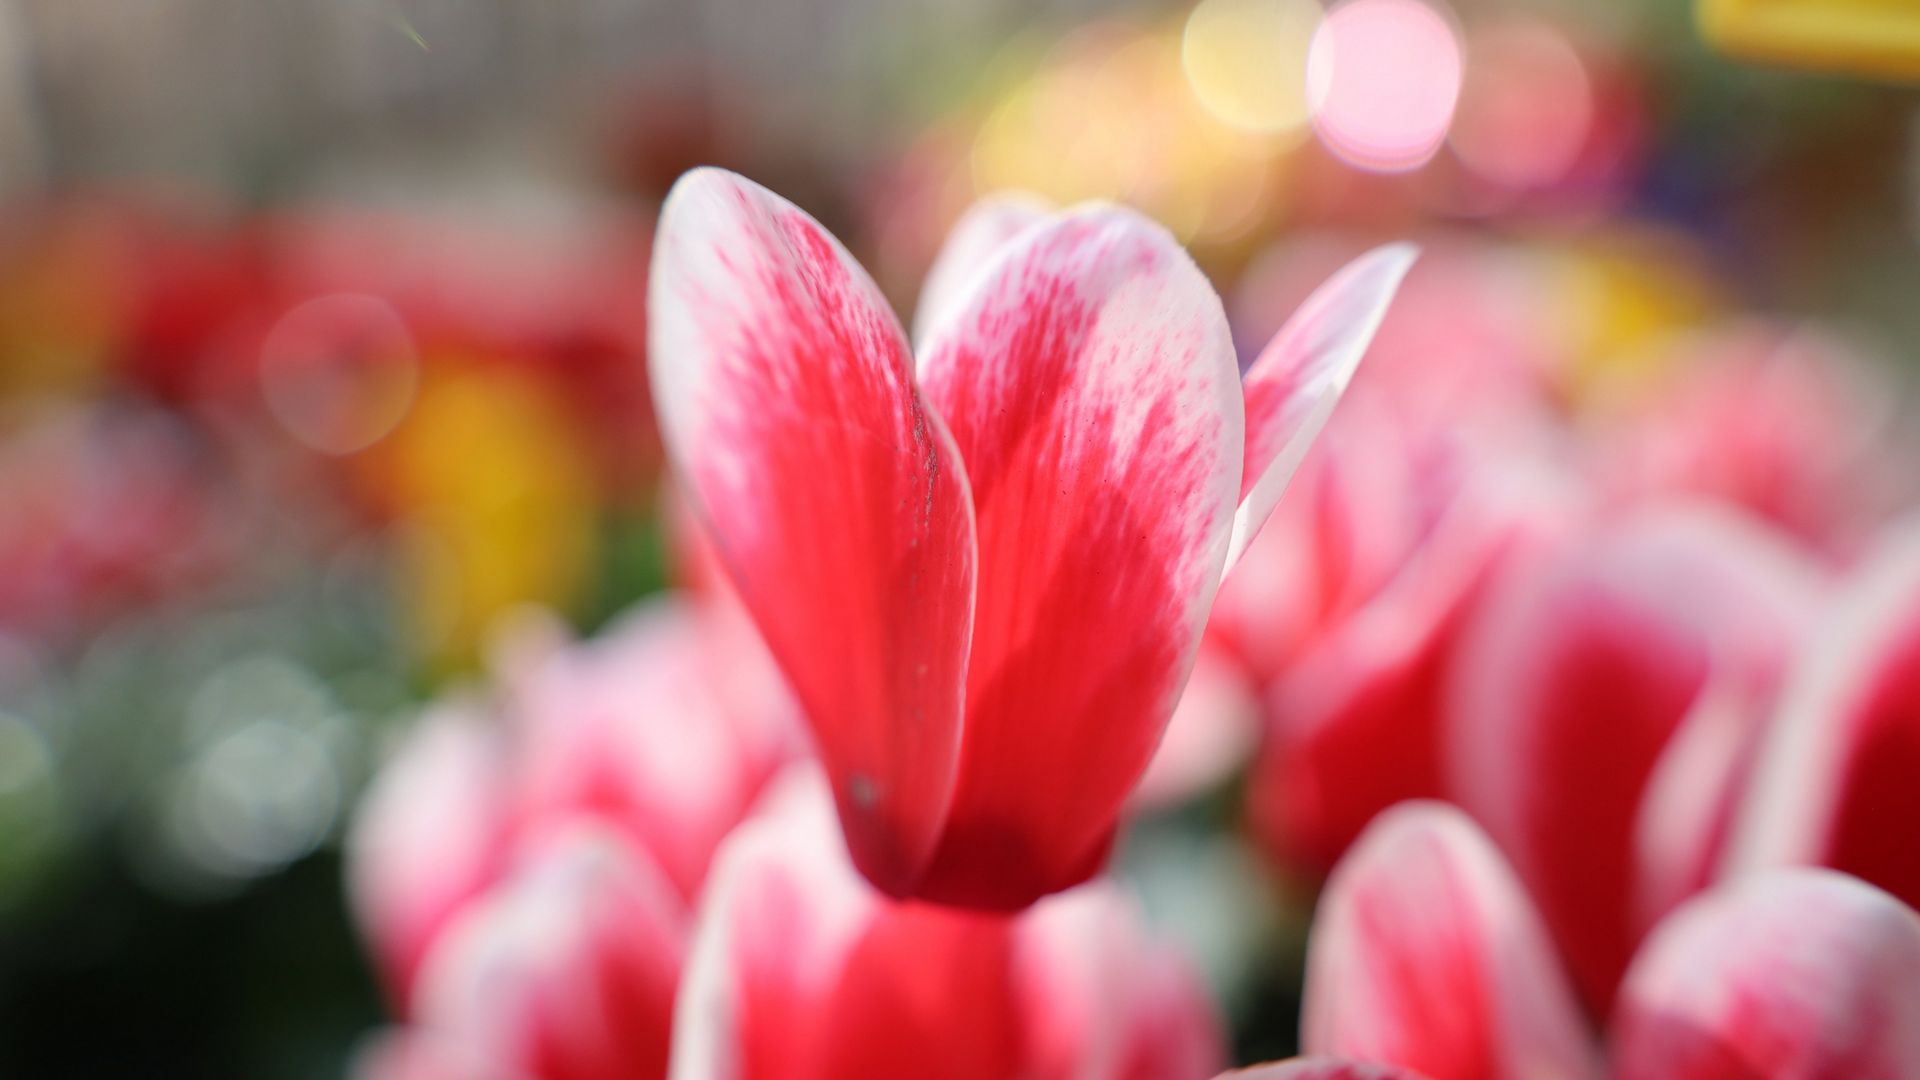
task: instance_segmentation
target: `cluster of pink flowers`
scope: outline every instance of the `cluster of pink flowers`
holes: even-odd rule
[[[654,403],[680,492],[711,549],[693,590],[582,646],[530,631],[499,652],[491,698],[447,705],[411,736],[364,806],[352,851],[354,900],[403,1024],[365,1059],[368,1074],[392,1077],[1209,1077],[1225,1064],[1222,1021],[1189,960],[1155,934],[1108,867],[1117,832],[1143,804],[1178,800],[1245,765],[1251,832],[1285,875],[1325,883],[1307,942],[1301,1060],[1263,1068],[1257,1077],[1894,1077],[1920,1074],[1920,713],[1920,533],[1887,524],[1897,474],[1870,429],[1874,400],[1825,346],[1746,327],[1690,348],[1705,357],[1655,396],[1574,408],[1568,379],[1509,335],[1457,253],[1390,246],[1360,256],[1311,293],[1242,370],[1220,296],[1166,231],[1128,209],[987,201],[960,222],[930,275],[910,338],[859,264],[805,212],[739,176],[703,169],[682,179],[661,213],[648,308]]]

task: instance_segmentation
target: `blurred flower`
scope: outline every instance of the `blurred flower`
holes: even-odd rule
[[[560,1080],[619,1080],[664,1076],[671,1034],[670,1018],[687,936],[688,911],[673,886],[642,848],[626,842],[602,821],[558,819],[522,840],[518,857],[497,885],[458,912],[428,953],[412,996],[410,1018],[421,1029],[451,1039],[476,1058],[527,1076]]]
[[[1910,904],[1920,903],[1920,852],[1915,849],[1911,824],[1920,818],[1920,688],[1920,525],[1909,523],[1887,534],[1841,590],[1831,610],[1813,627],[1782,692],[1780,713],[1763,743],[1728,855],[1729,873],[1800,864],[1831,866],[1887,889]]]
[[[1912,498],[1912,478],[1894,463],[1905,455],[1892,429],[1894,395],[1883,377],[1838,343],[1814,331],[1798,331],[1749,320],[1690,335],[1665,347],[1674,358],[1655,361],[1654,373],[1638,387],[1618,388],[1614,400],[1597,400],[1588,419],[1594,429],[1593,470],[1617,498],[1643,498],[1665,492],[1690,492],[1743,506],[1830,555],[1849,557],[1901,501]]]
[[[728,839],[704,904],[676,1021],[673,1074],[676,1080],[803,1080],[861,1076],[916,1076],[968,1080],[1008,1077],[1161,1080],[1205,1077],[1220,1065],[1220,1024],[1184,957],[1147,937],[1131,904],[1110,884],[1093,884],[1049,898],[1016,917],[887,900],[864,882],[844,856],[823,777],[807,771],[774,788],[765,810]]]
[[[1699,25],[1709,41],[1733,55],[1809,68],[1845,71],[1907,81],[1920,75],[1920,12],[1904,4],[1875,0],[1695,0]]]
[[[348,886],[355,915],[391,997],[403,1011],[424,956],[451,917],[498,876],[504,857],[509,811],[506,746],[482,713],[471,705],[447,703],[424,715],[383,767],[364,796],[348,839]]]
[[[1600,1062],[1538,913],[1493,844],[1462,813],[1437,803],[1409,803],[1380,818],[1337,870],[1321,903],[1309,950],[1301,1035],[1305,1052],[1403,1068],[1432,1080],[1600,1076]],[[1610,1031],[1611,1076],[1669,1080],[1737,1075],[1829,1078],[1909,1075],[1920,1065],[1920,918],[1890,895],[1829,870],[1767,873],[1724,885],[1684,905],[1661,922],[1632,963]]]
[[[601,638],[582,644],[565,643],[551,626],[527,627],[502,650],[498,691],[490,701],[449,701],[437,707],[409,736],[370,789],[348,840],[348,878],[354,910],[399,1012],[421,1021],[422,972],[446,946],[450,926],[463,920],[489,927],[459,951],[539,949],[519,936],[547,916],[468,916],[469,909],[549,912],[600,901],[559,886],[576,878],[599,880],[599,867],[632,864],[645,879],[646,902],[684,913],[700,888],[713,847],[742,815],[776,765],[798,750],[785,693],[745,628],[708,606],[663,598],[651,602]],[[554,849],[611,854],[552,854],[545,838],[567,822],[588,822],[597,839]],[[581,872],[539,870],[551,858],[561,866],[588,865]],[[585,971],[571,970],[539,979],[590,978]],[[600,959],[587,941],[582,962]],[[605,872],[625,881],[630,872],[615,868]],[[453,988],[441,1002],[473,991]]]
[[[1422,469],[1403,432],[1364,408],[1361,396],[1327,443],[1326,468],[1312,473],[1321,497],[1283,520],[1305,556],[1295,563],[1278,550],[1256,551],[1222,590],[1230,594],[1212,631],[1223,640],[1248,643],[1238,654],[1252,657],[1264,680],[1267,723],[1248,787],[1248,811],[1257,836],[1283,867],[1322,876],[1377,812],[1403,799],[1440,796],[1447,790],[1448,686],[1461,654],[1463,631],[1503,567],[1576,525],[1582,501],[1578,486],[1534,458],[1537,452],[1513,439],[1497,447],[1452,447],[1453,464],[1442,470]],[[1290,652],[1274,657],[1273,613],[1295,605],[1261,603],[1297,584],[1310,596],[1315,578],[1341,589]],[[1385,485],[1353,486],[1375,477],[1392,477]]]
[[[1217,296],[1166,232],[1125,209],[1098,206],[1060,214],[1022,231],[966,280],[965,298],[923,297],[935,314],[915,372],[905,337],[863,270],[807,215],[777,196],[732,174],[701,170],[682,180],[663,212],[651,299],[656,399],[682,484],[813,724],[856,864],[885,893],[1011,910],[1091,877],[1105,860],[1121,805],[1145,769],[1172,710],[1221,574],[1250,542],[1351,375],[1413,252],[1388,247],[1353,263],[1305,303],[1241,383]]]
[[[1451,713],[1443,735],[1449,794],[1472,812],[1501,845],[1538,901],[1587,1003],[1603,1015],[1640,935],[1666,910],[1711,879],[1758,741],[1772,712],[1783,672],[1821,595],[1820,575],[1803,551],[1756,522],[1710,506],[1653,508],[1595,522],[1504,567],[1466,627],[1452,676]]]
[[[21,407],[0,418],[0,488],[6,492],[5,512],[0,514],[0,626],[50,642],[74,642],[101,628],[115,615],[202,587],[217,579],[233,555],[228,497],[191,431],[168,413],[143,406],[106,403],[83,406]]]
[[[528,373],[456,360],[428,366],[416,403],[391,435],[353,461],[353,470],[368,501],[393,519],[405,615],[418,648],[445,668],[470,664],[502,615],[529,604],[568,605],[577,601],[593,562],[596,506],[586,440],[551,387]]]
[[[1441,794],[1444,689],[1460,627],[1495,564],[1540,534],[1566,526],[1585,495],[1568,470],[1562,436],[1550,410],[1548,362],[1539,336],[1497,300],[1515,278],[1506,262],[1485,250],[1450,241],[1410,273],[1370,350],[1368,362],[1257,539],[1223,584],[1207,630],[1208,651],[1231,662],[1260,695],[1266,717],[1248,790],[1252,823],[1264,847],[1287,869],[1313,876],[1324,874],[1374,813],[1401,799]],[[1277,319],[1271,308],[1340,256],[1338,244],[1303,238],[1264,257],[1239,304],[1243,331],[1258,336]],[[1175,724],[1207,725],[1201,699],[1188,699]],[[1169,745],[1187,737],[1175,727]]]

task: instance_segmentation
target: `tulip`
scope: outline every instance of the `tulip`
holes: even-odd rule
[[[1341,865],[1323,897],[1309,949],[1302,1040],[1307,1052],[1404,1068],[1431,1079],[1598,1077],[1602,1066],[1536,909],[1489,839],[1462,813],[1439,803],[1408,803],[1382,816]],[[1758,875],[1712,890],[1678,908],[1656,928],[1628,971],[1608,1043],[1612,1076],[1679,1080],[1790,1076],[1810,1079],[1913,1076],[1920,1067],[1920,916],[1874,887],[1829,871],[1795,870]]]
[[[1670,505],[1604,521],[1504,568],[1464,632],[1453,670],[1446,730],[1447,791],[1495,837],[1536,899],[1589,1007],[1603,1014],[1636,943],[1657,917],[1711,879],[1789,656],[1819,597],[1820,576],[1804,553],[1765,527],[1717,508]]]
[[[664,1075],[688,915],[675,886],[658,865],[604,822],[587,819],[551,823],[525,840],[520,858],[499,884],[460,912],[429,949],[414,990],[410,1014],[418,1029],[447,1038],[490,1066],[547,1080],[611,1080]]]
[[[697,605],[671,602],[644,604],[584,643],[571,644],[538,634],[526,635],[500,664],[501,695],[519,735],[518,814],[529,821],[586,811],[604,817],[630,833],[636,845],[652,853],[685,902],[694,902],[718,843],[745,815],[776,768],[798,752],[790,699],[750,628],[717,596]]]
[[[1391,500],[1400,503],[1399,544],[1405,546],[1390,570],[1356,597],[1345,597],[1266,682],[1267,723],[1249,784],[1249,814],[1257,836],[1282,867],[1323,877],[1375,814],[1403,799],[1441,797],[1446,789],[1447,689],[1466,626],[1499,568],[1573,524],[1581,498],[1578,488],[1520,440],[1503,440],[1500,448],[1451,446],[1427,437],[1427,457],[1440,447],[1453,459],[1446,470],[1419,469],[1408,437],[1381,417],[1359,410],[1344,414],[1324,447],[1342,452],[1322,459],[1339,467],[1314,474],[1332,490],[1315,509],[1321,522],[1340,519],[1330,507]],[[1295,567],[1266,563],[1266,534],[1222,592],[1231,593],[1230,619],[1216,619],[1215,630],[1237,642],[1274,642],[1264,630],[1281,604],[1257,605],[1239,590],[1257,573],[1278,573],[1310,593],[1312,579],[1353,582],[1365,575],[1370,549],[1381,539],[1322,525],[1311,530],[1317,545],[1312,556]],[[1361,487],[1358,481],[1396,472],[1398,482]],[[1393,515],[1375,508],[1366,520],[1390,523]],[[1389,560],[1376,552],[1370,561],[1384,568]]]
[[[1841,591],[1789,676],[1779,716],[1762,749],[1729,858],[1729,873],[1800,864],[1825,865],[1862,878],[1913,904],[1920,904],[1920,850],[1915,843],[1914,824],[1920,817],[1920,637],[1920,525],[1910,523],[1888,534]]]
[[[1752,511],[1826,554],[1843,559],[1857,555],[1864,543],[1912,493],[1912,479],[1895,464],[1906,457],[1893,429],[1892,392],[1883,379],[1843,344],[1813,330],[1794,331],[1753,319],[1682,338],[1660,356],[1670,355],[1650,383],[1616,401],[1596,401],[1593,470],[1608,493],[1625,502],[1679,491],[1719,499]]]
[[[886,898],[861,878],[846,857],[823,776],[809,767],[775,786],[762,811],[727,840],[701,911],[677,1011],[671,1076],[678,1080],[815,1080],[859,1076],[912,1076],[940,1080],[997,1080],[1004,1077],[1156,1080],[1205,1077],[1219,1067],[1219,1023],[1181,955],[1146,937],[1132,908],[1111,885],[1094,884],[1048,898],[1018,915],[978,912]]]
[[[1309,302],[1242,386],[1218,297],[1166,231],[1118,206],[1085,206],[1020,230],[966,278],[964,297],[935,303],[918,360],[870,278],[819,224],[780,197],[730,173],[698,169],[677,183],[662,212],[648,302],[654,393],[671,462],[741,596],[809,718],[855,865],[887,895],[1010,911],[1086,880],[1104,864],[1123,804],[1146,768],[1178,698],[1220,577],[1257,530],[1344,385],[1413,253],[1397,246],[1363,259]]]
[[[689,909],[701,888],[714,848],[747,811],[778,764],[795,752],[790,701],[745,627],[711,605],[659,598],[648,602],[590,643],[569,643],[552,630],[521,633],[495,657],[499,689],[491,700],[448,701],[432,710],[379,773],[352,824],[347,847],[349,895],[390,996],[402,1014],[411,1016],[421,966],[455,919],[507,880],[515,852],[560,821],[591,820],[615,836],[669,886],[679,908]]]
[[[402,1012],[424,956],[452,915],[491,884],[503,866],[508,829],[502,794],[508,784],[508,746],[474,702],[446,702],[427,712],[377,774],[358,808],[346,843],[346,873],[350,904],[390,996]]]
[[[1444,245],[1410,272],[1369,351],[1369,359],[1266,526],[1221,588],[1207,632],[1208,644],[1240,662],[1265,701],[1265,721],[1248,788],[1250,821],[1265,850],[1287,871],[1322,878],[1374,814],[1402,799],[1442,795],[1445,688],[1461,626],[1497,565],[1569,522],[1585,493],[1564,467],[1567,439],[1550,417],[1545,337],[1507,302],[1518,279],[1511,259]],[[1343,249],[1335,242],[1306,238],[1273,250],[1250,275],[1237,303],[1241,325],[1257,333]],[[1198,722],[1185,704],[1176,724]]]

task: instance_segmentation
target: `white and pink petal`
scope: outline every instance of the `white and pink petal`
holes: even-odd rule
[[[1757,874],[1703,895],[1674,912],[1650,937],[1624,982],[1613,1026],[1614,1075],[1623,1080],[1738,1080],[1789,1076],[1798,1080],[1889,1080],[1920,1075],[1920,917],[1894,897],[1862,882],[1831,871],[1800,869]]]
[[[667,449],[687,498],[810,720],[857,865],[884,890],[912,892],[938,839],[957,764],[975,578],[973,519],[964,467],[952,439],[916,387],[906,337],[871,279],[818,223],[780,196],[733,174],[702,168],[683,176],[665,202],[656,239],[649,297],[649,347],[654,396]]]
[[[1167,231],[1131,211],[1089,206],[1025,231],[929,343],[920,371],[928,402],[946,419],[971,479],[979,538],[978,590],[960,775],[946,832],[920,895],[945,902],[1012,910],[1085,879],[1102,865],[1120,807],[1148,764],[1182,688],[1219,578],[1239,484],[1243,431],[1238,375],[1225,318],[1212,287]]]
[[[1544,926],[1520,884],[1486,836],[1459,810],[1437,802],[1408,802],[1381,814],[1335,871],[1321,898],[1309,942],[1300,1043],[1311,1054],[1405,1067],[1438,1080],[1481,1080],[1598,1077],[1599,1071],[1571,987],[1559,965]]]

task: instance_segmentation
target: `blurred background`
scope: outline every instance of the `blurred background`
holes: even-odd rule
[[[1318,276],[1367,244],[1410,235],[1429,247],[1399,323],[1400,352],[1473,352],[1539,368],[1565,415],[1610,416],[1671,370],[1678,343],[1739,323],[1733,350],[1814,341],[1875,373],[1875,422],[1900,423],[1920,322],[1920,100],[1910,90],[1843,76],[1753,66],[1708,49],[1678,0],[1369,0],[1372,16],[1333,26],[1314,0],[1118,3],[1102,0],[173,0],[0,0],[0,1075],[335,1076],[386,1012],[343,902],[339,848],[345,820],[384,749],[436,695],[478,682],[502,621],[545,607],[588,634],[672,576],[644,369],[647,239],[660,197],[686,167],[721,163],[788,195],[846,240],[905,314],[946,228],[978,193],[1016,187],[1062,202],[1099,196],[1135,203],[1177,232],[1221,290],[1249,358]],[[1127,850],[1154,906],[1183,908],[1244,1058],[1291,1048],[1297,945],[1238,831],[1239,781],[1147,819]],[[1759,508],[1839,560],[1905,493],[1853,486],[1845,512],[1795,503]],[[1316,72],[1316,42],[1333,35],[1366,61]],[[1257,965],[1222,926],[1263,925]]]

